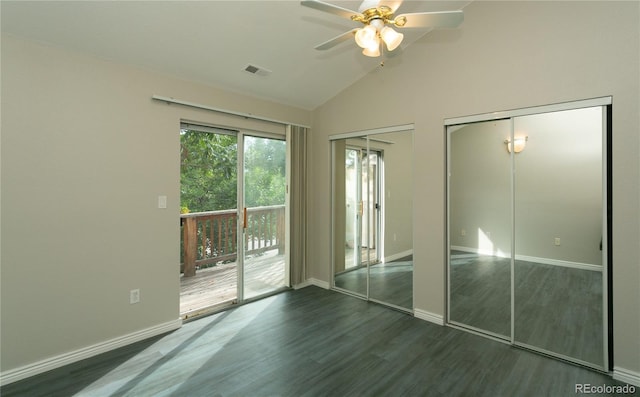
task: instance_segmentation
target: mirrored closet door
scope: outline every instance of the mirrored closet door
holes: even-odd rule
[[[505,340],[515,345],[598,369],[608,370],[608,283],[610,219],[606,205],[609,190],[607,159],[611,97],[447,120],[448,170],[448,319],[449,324]]]
[[[332,263],[334,289],[404,310],[413,310],[413,235],[412,198],[413,140],[412,127],[403,126],[396,128],[331,136],[332,170]]]
[[[523,116],[514,118],[514,139],[524,141],[523,150],[513,156],[514,171],[515,245],[514,288],[514,342],[600,367],[604,367],[603,272],[603,238],[607,235],[603,224],[603,167],[603,107],[586,108]]]
[[[494,145],[509,136],[511,125],[510,120],[495,120],[450,127],[449,142],[450,151],[449,164],[450,261],[449,284],[450,295],[449,318],[450,322],[508,339],[511,334],[511,193],[510,158],[502,145]]]

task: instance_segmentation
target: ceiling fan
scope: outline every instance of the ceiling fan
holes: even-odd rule
[[[425,12],[409,13],[394,15],[396,11],[402,2],[401,0],[390,1],[382,0],[364,0],[358,12],[318,0],[302,0],[301,5],[319,10],[362,23],[365,27],[355,28],[316,46],[316,50],[327,50],[355,36],[356,43],[363,49],[362,53],[367,56],[372,57],[380,56],[383,43],[388,51],[392,51],[398,47],[402,41],[404,35],[395,31],[392,26],[402,29],[407,28],[424,28],[457,27],[463,20],[463,11]]]

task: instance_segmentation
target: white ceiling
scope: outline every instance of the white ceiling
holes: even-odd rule
[[[2,32],[88,53],[113,61],[136,65],[227,90],[311,110],[322,104],[378,66],[381,58],[365,58],[352,40],[326,51],[316,51],[313,47],[355,27],[358,23],[300,5],[299,1],[290,0],[234,1],[11,1],[1,0],[0,5]],[[471,1],[405,1],[396,12],[443,11],[461,9]],[[404,29],[403,48],[425,34],[426,30]],[[273,71],[269,76],[252,75],[243,70],[249,63]],[[345,8],[358,10],[360,1],[327,1]]]

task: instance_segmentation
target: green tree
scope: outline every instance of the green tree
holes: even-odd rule
[[[191,212],[198,212],[229,209],[235,209],[237,205],[237,158],[238,152],[237,137],[233,135],[218,134],[193,130],[181,130],[181,207],[186,207]],[[244,166],[245,172],[245,199],[247,207],[252,207],[284,204],[286,183],[286,141],[247,136],[245,140]]]
[[[190,130],[181,130],[181,207],[187,207],[190,212],[198,212],[229,209],[236,209],[237,193],[237,138],[232,135],[217,134]]]
[[[279,140],[247,137],[245,148],[245,199],[247,207],[267,206],[284,204],[285,200],[286,178],[286,142]]]

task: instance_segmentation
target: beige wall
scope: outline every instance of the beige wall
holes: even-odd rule
[[[311,112],[237,95],[138,69],[10,37],[2,36],[2,150],[1,154],[2,188],[1,368],[3,372],[176,320],[179,315],[179,224],[179,123],[181,119],[256,129],[283,128],[150,100],[156,94],[306,125],[311,123]],[[129,305],[129,289],[140,288],[141,303]],[[157,209],[158,195],[167,195],[168,209]]]
[[[614,364],[618,367],[640,373],[640,286],[639,155],[639,36],[639,2],[473,2],[465,10],[465,21],[458,30],[433,31],[405,50],[402,56],[387,60],[385,67],[379,68],[315,111],[312,140],[311,178],[315,184],[309,216],[311,245],[309,251],[310,277],[328,282],[329,268],[329,171],[327,134],[415,122],[414,225],[414,305],[418,309],[441,315],[445,314],[445,157],[445,137],[442,121],[446,118],[613,95],[613,244]],[[385,101],[370,101],[383,95]]]

